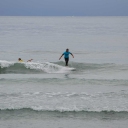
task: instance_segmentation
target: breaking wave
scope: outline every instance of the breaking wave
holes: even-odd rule
[[[64,62],[62,61],[52,63],[50,62],[38,63],[40,62],[22,62],[24,63],[16,62],[6,61],[0,60],[0,74],[11,74],[9,73],[18,74],[31,74],[48,73],[64,73],[74,71],[80,72],[84,72],[86,70],[87,72],[90,71],[96,72],[109,71],[117,72],[118,71],[128,72],[128,65],[120,65],[108,63],[102,64],[85,63],[71,62],[69,64],[69,68],[67,68],[64,66]]]
[[[4,61],[0,61],[0,74],[7,74],[11,73],[16,74],[32,74],[36,73],[34,74],[39,73],[63,73],[68,72],[74,70],[74,68],[67,68],[63,66],[56,64],[48,62],[41,63],[35,62],[21,62],[23,63],[19,62],[14,62]]]

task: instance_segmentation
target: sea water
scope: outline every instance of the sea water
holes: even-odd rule
[[[9,17],[0,17],[0,128],[12,128],[16,127],[21,128],[27,127],[28,128],[84,128],[127,128],[128,122],[128,17]],[[67,47],[72,54],[73,52],[74,58],[70,55],[69,68],[75,68],[75,71],[65,67],[64,59],[59,60],[59,58],[66,49]],[[24,62],[18,62],[18,58],[24,59]],[[32,62],[28,62],[26,61],[33,58]]]

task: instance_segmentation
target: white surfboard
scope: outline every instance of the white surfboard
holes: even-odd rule
[[[70,67],[66,67],[68,66],[64,67],[65,70],[74,71],[76,70],[76,68]]]

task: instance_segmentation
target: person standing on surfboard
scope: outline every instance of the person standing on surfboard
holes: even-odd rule
[[[70,53],[74,59],[74,55],[70,52],[69,53],[69,49],[66,49],[66,50],[61,56],[59,59],[59,61],[64,54],[65,62],[65,66],[68,66],[69,56]]]

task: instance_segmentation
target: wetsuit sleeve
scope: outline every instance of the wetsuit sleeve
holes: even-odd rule
[[[61,55],[65,55],[65,51],[64,53]]]

